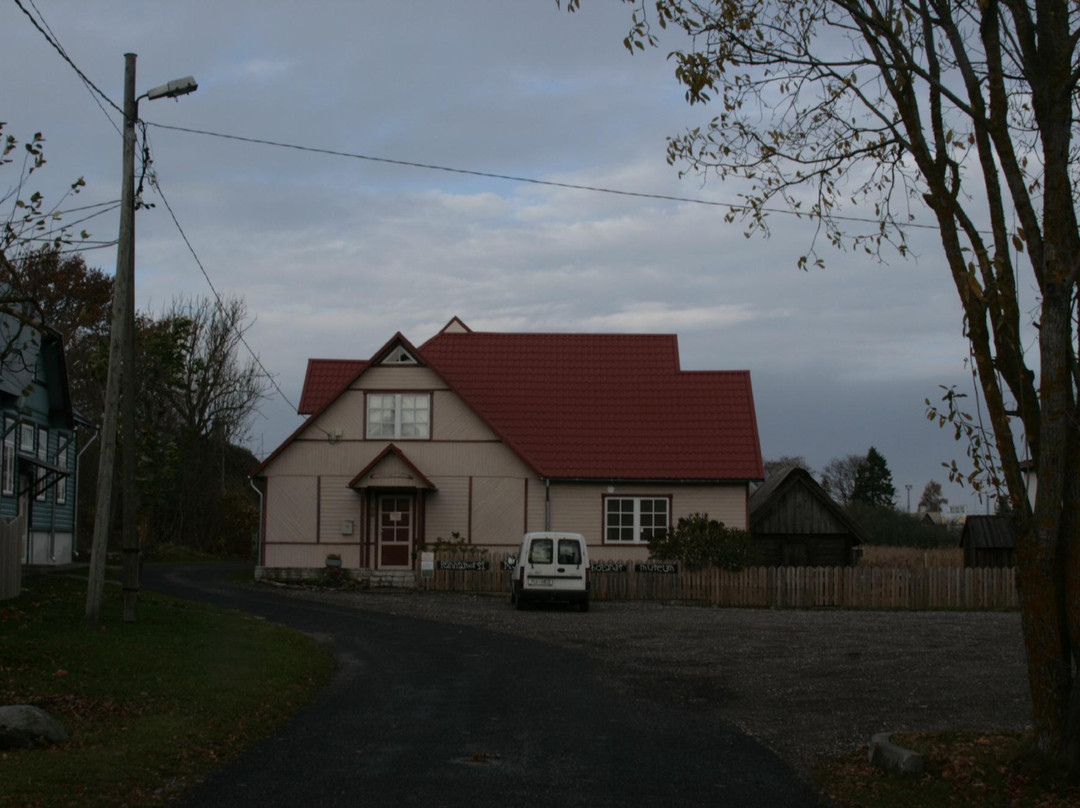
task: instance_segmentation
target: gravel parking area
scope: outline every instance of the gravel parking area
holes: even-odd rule
[[[640,602],[595,603],[587,615],[563,607],[515,611],[506,598],[431,592],[351,592],[287,589],[293,596],[456,624],[470,625],[579,649],[597,659],[608,684],[628,697],[697,711],[734,723],[801,769],[817,755],[843,753],[866,743],[878,731],[992,730],[1025,728],[1031,721],[1019,614],[1014,613],[724,609]]]

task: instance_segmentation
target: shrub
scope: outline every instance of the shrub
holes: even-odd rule
[[[708,514],[696,513],[686,517],[680,518],[676,527],[664,535],[650,540],[649,549],[652,557],[666,561],[680,561],[689,571],[713,567],[734,571],[744,569],[752,563],[754,555],[751,537],[747,531],[727,527],[721,522],[709,519]]]
[[[859,503],[852,503],[845,509],[848,516],[861,526],[868,536],[872,544],[885,546],[912,547],[924,549],[955,546],[958,542],[958,536],[951,535],[945,526],[925,522],[922,517],[893,509]]]

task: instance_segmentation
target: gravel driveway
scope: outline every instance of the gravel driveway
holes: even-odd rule
[[[868,742],[873,733],[885,730],[1016,729],[1030,725],[1030,704],[1018,613],[725,609],[640,602],[595,603],[588,614],[556,607],[516,612],[504,597],[427,592],[350,592],[286,589],[290,594],[359,608],[474,626],[579,649],[598,660],[610,685],[632,697],[687,709],[731,721],[801,770],[817,755],[843,753]]]

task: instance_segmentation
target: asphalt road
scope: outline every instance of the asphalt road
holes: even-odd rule
[[[188,808],[295,806],[679,806],[817,806],[819,798],[778,757],[731,725],[689,711],[625,700],[598,680],[593,662],[580,652],[482,630],[299,600],[219,582],[221,567],[145,568],[143,585],[152,590],[240,610],[326,638],[338,659],[337,671],[324,691],[284,728],[187,792],[179,804]]]

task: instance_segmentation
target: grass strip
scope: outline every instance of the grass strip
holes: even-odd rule
[[[0,603],[0,704],[30,704],[48,711],[71,734],[71,742],[47,749],[13,750],[0,754],[0,806],[160,806],[211,769],[271,732],[306,703],[330,676],[333,658],[311,638],[242,614],[149,593],[140,595],[137,623],[122,623],[119,590],[107,589],[100,630],[83,627],[86,582],[45,576],[29,580],[19,598]]]
[[[847,808],[925,808],[929,806],[979,806],[983,808],[1063,808],[1080,806],[1080,787],[1068,772],[1037,754],[1033,749],[1030,733],[1012,732],[983,733],[965,732],[899,733],[893,735],[893,742],[922,754],[925,761],[925,773],[918,775],[900,775],[883,771],[868,763],[866,747],[847,756],[818,760],[812,768],[812,778],[823,794],[835,805]]]

